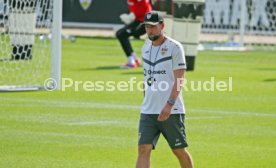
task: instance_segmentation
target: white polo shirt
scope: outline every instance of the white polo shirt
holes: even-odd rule
[[[151,41],[147,41],[142,48],[142,55],[144,71],[145,95],[141,109],[141,113],[146,114],[159,114],[167,102],[170,96],[174,82],[174,75],[173,71],[179,69],[186,69],[186,65],[184,49],[180,43],[166,36],[166,40],[159,46],[153,46]],[[182,93],[180,92],[172,109],[171,114],[185,113],[184,102],[182,97]]]

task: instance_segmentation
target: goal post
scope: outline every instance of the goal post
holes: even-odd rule
[[[61,33],[62,27],[62,0],[54,0],[54,4],[53,9],[54,7],[53,14],[54,12],[53,19],[52,40],[53,45],[52,52],[53,57],[52,62],[52,76],[53,82],[55,82],[52,87],[53,87],[58,90],[60,89],[61,70],[61,37],[62,31]]]
[[[2,10],[0,9],[0,91],[28,90],[51,89],[59,89],[60,85],[61,67],[61,35],[62,13],[62,1],[56,0],[0,0],[0,8],[2,5]],[[49,82],[45,86],[45,81]]]

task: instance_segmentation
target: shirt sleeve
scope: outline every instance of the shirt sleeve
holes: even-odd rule
[[[187,69],[185,57],[185,53],[183,48],[182,45],[176,45],[173,50],[172,52],[172,56],[173,70],[182,69]]]

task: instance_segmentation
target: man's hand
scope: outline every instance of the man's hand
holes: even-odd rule
[[[159,115],[157,120],[160,121],[164,121],[168,119],[169,117],[173,106],[167,103],[166,104]]]
[[[125,14],[121,14],[120,17],[121,21],[127,25],[131,24],[135,19],[135,17],[134,13],[128,13],[130,14],[123,13]]]

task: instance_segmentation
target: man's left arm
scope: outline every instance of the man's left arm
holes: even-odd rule
[[[176,100],[178,96],[181,91],[181,87],[183,83],[184,79],[184,77],[185,69],[178,69],[173,71],[174,75],[174,83],[170,96],[170,100],[174,101]],[[164,121],[168,119],[170,115],[173,105],[168,102],[167,101],[159,116],[158,117],[158,121]]]

